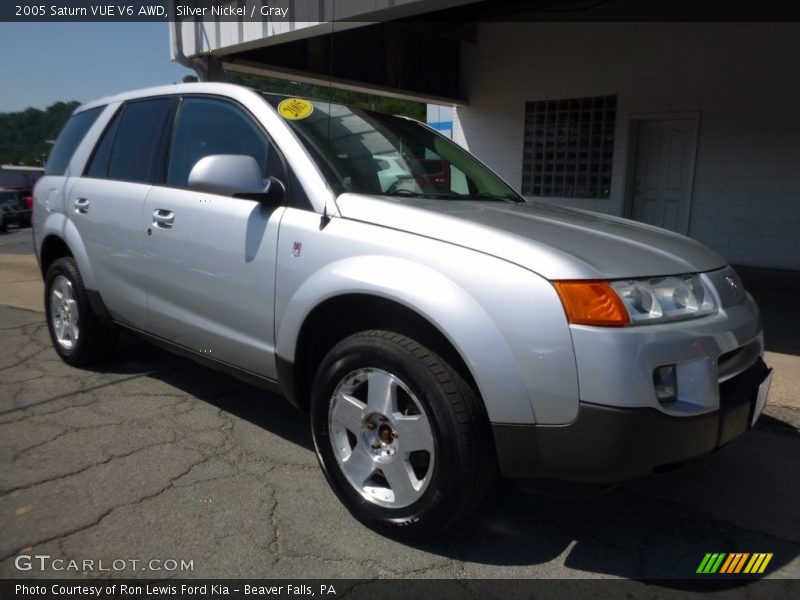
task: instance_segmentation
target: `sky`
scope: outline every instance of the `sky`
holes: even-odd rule
[[[150,86],[180,82],[184,76],[194,72],[170,60],[168,23],[15,23],[1,22],[0,27],[0,113],[17,111],[32,107],[42,109],[58,101],[76,100],[83,102],[125,91]]]

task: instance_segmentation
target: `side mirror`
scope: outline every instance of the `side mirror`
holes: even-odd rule
[[[284,202],[286,195],[286,189],[284,183],[279,179],[273,176],[269,176],[265,182],[265,187],[263,193],[253,196],[246,194],[237,194],[237,196],[246,197],[250,197],[258,201],[263,204],[270,206],[278,205]]]
[[[190,189],[217,194],[249,198],[267,204],[276,204],[283,201],[285,194],[285,186],[277,178],[271,177],[264,179],[261,168],[253,157],[244,155],[209,155],[199,160],[190,171],[188,179],[188,185]]]

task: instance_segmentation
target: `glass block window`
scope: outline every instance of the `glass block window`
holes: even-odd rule
[[[616,108],[616,96],[594,97],[526,102],[523,158],[522,191],[523,195],[580,198],[608,198],[611,180]]]

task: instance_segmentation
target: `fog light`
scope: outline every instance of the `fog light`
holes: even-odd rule
[[[654,385],[656,396],[659,402],[664,403],[670,402],[676,400],[677,396],[677,382],[675,374],[675,365],[666,365],[655,369],[653,376]]]

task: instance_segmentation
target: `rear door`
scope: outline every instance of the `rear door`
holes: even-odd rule
[[[214,154],[252,155],[263,169],[264,177],[273,176],[286,183],[286,172],[281,158],[262,127],[242,106],[223,98],[196,96],[183,98],[178,112],[167,163],[165,185],[155,186],[148,192],[140,228],[147,232],[144,269],[148,291],[148,331],[194,351],[269,378],[275,378],[274,343],[274,291],[276,251],[279,223],[285,207],[267,207],[254,200],[209,193],[188,189],[188,176],[193,166],[203,157]]]
[[[146,292],[142,273],[144,233],[141,227],[141,216],[146,196],[153,182],[161,179],[170,117],[177,100],[169,96],[128,102],[120,108],[103,133],[83,174],[69,190],[66,209],[79,232],[90,259],[97,289],[113,317],[119,322],[141,328],[146,324]]]

